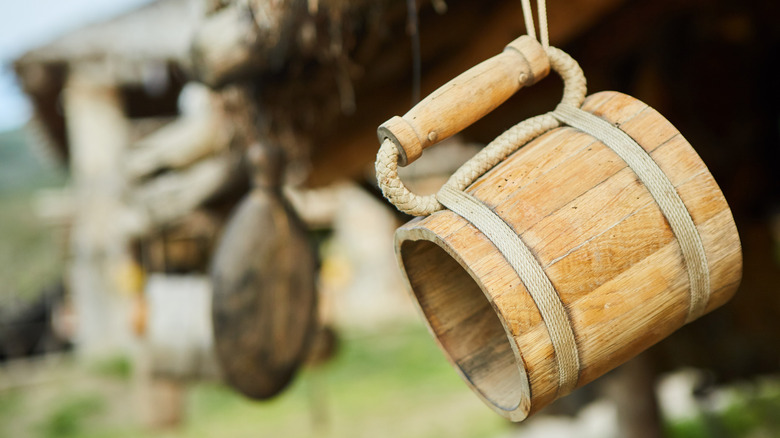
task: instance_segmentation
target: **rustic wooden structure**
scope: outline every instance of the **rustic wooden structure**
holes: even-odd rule
[[[179,149],[167,141],[137,141],[176,116],[175,102],[184,81],[196,78],[216,87],[215,106],[229,116],[217,125],[221,132],[233,132],[236,126],[226,123],[248,108],[261,115],[245,119],[262,139],[280,142],[301,171],[290,181],[322,186],[343,178],[364,178],[366,165],[374,159],[375,125],[408,108],[412,70],[404,3],[328,0],[293,2],[193,1],[207,4],[205,22],[186,16],[186,0],[173,0],[142,8],[136,16],[85,29],[78,38],[63,38],[43,52],[19,60],[16,67],[54,153],[64,158],[80,146],[69,141],[65,126],[83,117],[58,104],[64,85],[82,72],[73,66],[84,63],[108,65],[108,82],[92,83],[120,97],[111,101],[128,117],[115,132],[128,135],[119,160],[133,168],[130,186],[137,206],[183,206],[176,214],[155,215],[160,221],[144,221],[135,231],[144,237],[127,239],[121,232],[102,242],[94,254],[104,254],[100,248],[132,246],[131,255],[143,259],[150,272],[203,272],[227,211],[242,197],[250,185],[223,180],[194,196],[186,188],[205,180],[195,175],[196,164],[220,154],[213,151],[182,163],[164,157],[167,148]],[[711,368],[719,378],[743,378],[777,370],[778,271],[767,217],[777,203],[776,126],[778,92],[769,74],[772,57],[758,56],[775,50],[779,39],[776,8],[770,3],[662,0],[651,2],[626,2],[619,0],[580,0],[550,3],[551,41],[567,49],[583,64],[593,89],[619,89],[640,98],[669,117],[690,139],[723,188],[742,232],[746,253],[746,290],[724,309],[690,325],[654,350],[651,361],[663,357],[661,371],[685,364]],[[423,92],[427,92],[499,49],[522,32],[519,2],[448,0],[446,13],[439,2],[418,2]],[[467,140],[484,143],[519,119],[548,110],[561,93],[555,82],[543,81],[521,99],[512,99],[465,132]],[[142,75],[167,70],[170,89],[150,101],[143,99]],[[111,277],[96,277],[101,270],[92,265],[92,273],[107,293],[119,289]],[[162,192],[149,189],[158,179],[176,183],[177,190]],[[243,151],[251,142],[235,137],[221,146]],[[250,104],[232,105],[232,93],[244,95]],[[240,175],[237,158],[227,167],[231,175]],[[190,38],[193,27],[204,31],[193,44]],[[107,310],[96,304],[94,321]],[[145,158],[154,154],[157,164],[147,167]],[[94,50],[74,50],[77,41]],[[207,215],[206,226],[192,226]],[[232,43],[209,35],[232,37]],[[739,83],[740,87],[723,87],[723,83]],[[68,221],[80,221],[86,212]],[[218,56],[234,60],[225,64]],[[192,201],[167,203],[180,198]],[[726,54],[733,62],[721,62]]]
[[[137,261],[134,249],[158,238],[161,227],[175,228],[210,197],[228,185],[233,168],[225,150],[228,141],[216,131],[217,125],[221,126],[220,113],[207,103],[196,111],[179,111],[177,99],[184,86],[182,73],[188,54],[188,43],[196,25],[197,11],[188,0],[167,0],[148,5],[125,15],[76,30],[42,47],[30,51],[15,62],[15,68],[34,105],[34,128],[50,154],[63,160],[71,174],[71,185],[60,197],[72,204],[59,220],[71,226],[69,235],[67,288],[74,298],[79,321],[76,339],[79,353],[88,356],[120,351],[133,342],[126,314],[136,290],[125,279],[124,272]],[[201,85],[200,94],[209,94]]]
[[[209,2],[205,20],[193,39],[193,76],[218,89],[241,85],[261,108],[255,126],[261,137],[283,146],[291,165],[288,179],[313,187],[322,186],[347,178],[361,178],[376,154],[372,147],[376,126],[392,114],[407,108],[412,97],[410,80],[413,58],[407,28],[409,19],[406,4],[393,1],[352,1],[328,0],[277,3],[254,0],[248,1]],[[445,9],[432,7],[439,2],[417,1],[422,64],[425,72],[421,79],[422,93],[430,92],[489,53],[499,50],[511,39],[523,33],[520,3],[491,0],[478,3],[461,0],[447,0]],[[619,5],[622,0],[579,0],[575,2],[550,4],[555,42],[569,40]],[[566,14],[567,8],[577,8],[578,14]],[[454,28],[470,30],[466,32],[452,32]],[[235,29],[244,29],[241,39]],[[306,172],[294,172],[301,165]]]
[[[204,86],[189,82],[184,72],[189,62],[189,44],[201,13],[196,3],[186,0],[162,0],[110,20],[85,26],[25,54],[13,65],[34,105],[33,130],[50,155],[60,159],[70,172],[69,187],[48,197],[47,206],[56,206],[49,218],[68,225],[66,289],[72,298],[78,321],[74,342],[80,356],[90,358],[116,354],[134,354],[143,408],[164,404],[167,409],[143,409],[143,422],[155,427],[179,421],[183,405],[183,382],[188,379],[215,376],[210,332],[205,336],[199,321],[176,318],[167,300],[147,299],[172,283],[146,284],[149,274],[189,276],[193,279],[204,277],[216,235],[225,217],[223,205],[238,197],[223,194],[242,189],[239,155],[227,149],[230,141],[219,97]],[[196,340],[182,336],[157,324],[176,320],[202,330],[187,330]],[[170,352],[169,345],[181,346]],[[206,311],[201,322],[208,322]]]

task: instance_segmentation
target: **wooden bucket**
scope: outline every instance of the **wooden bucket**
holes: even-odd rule
[[[689,274],[680,244],[656,201],[631,168],[611,149],[592,136],[565,125],[535,138],[464,190],[497,214],[520,238],[546,274],[557,293],[573,334],[578,365],[574,387],[582,386],[623,363],[686,324],[691,303]],[[490,239],[464,218],[446,209],[414,219],[396,232],[396,252],[410,288],[441,348],[468,384],[493,410],[517,422],[566,394],[559,388],[560,366],[549,328],[524,282]],[[711,293],[703,311],[708,312],[724,303],[734,294],[741,277],[741,248],[729,206],[707,168],[683,136],[661,114],[632,97],[614,92],[603,92],[588,97],[581,109],[617,126],[644,149],[672,183],[694,223],[704,249]]]

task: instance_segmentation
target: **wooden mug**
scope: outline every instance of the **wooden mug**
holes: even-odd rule
[[[582,386],[622,364],[690,321],[691,281],[681,245],[662,209],[632,168],[603,141],[570,126],[560,126],[528,142],[464,190],[502,219],[521,240],[551,282],[573,334],[577,361],[576,387]],[[518,422],[565,394],[560,389],[559,365],[551,333],[532,294],[494,242],[469,221],[449,209],[414,219],[396,231],[396,255],[409,286],[436,340],[465,381],[493,410],[510,419]],[[600,118],[631,137],[662,171],[687,210],[703,247],[709,291],[703,314],[721,306],[733,295],[741,280],[741,247],[730,209],[708,169],[679,131],[658,112],[633,97],[614,92],[602,92],[587,97],[581,109]],[[459,121],[443,130],[451,134],[466,125]],[[392,119],[383,127],[393,127]]]

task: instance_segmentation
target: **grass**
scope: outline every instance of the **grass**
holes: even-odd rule
[[[118,355],[101,359],[91,365],[90,369],[94,374],[105,377],[125,380],[129,380],[132,375],[132,363],[130,358],[120,355]]]
[[[57,245],[54,231],[37,222],[31,199],[27,195],[0,197],[0,282],[0,305],[6,304],[5,300],[26,301],[36,296],[46,287],[57,281],[63,270],[61,252]]]
[[[65,177],[64,172],[38,154],[30,147],[31,141],[22,129],[0,132],[0,196],[4,196],[29,193],[36,189],[61,185]]]
[[[764,380],[736,386],[727,390],[730,401],[724,409],[714,411],[704,410],[692,418],[667,424],[667,437],[675,438],[767,438],[780,436],[780,381],[774,380]]]
[[[39,426],[40,436],[46,438],[63,438],[78,437],[83,435],[87,426],[88,422],[91,418],[100,414],[105,407],[105,402],[100,396],[92,394],[93,395],[82,395],[64,400],[53,410]]]
[[[371,331],[345,331],[336,358],[318,368],[304,370],[286,391],[272,400],[263,402],[251,401],[218,383],[201,382],[191,385],[186,395],[184,422],[178,429],[148,430],[140,426],[134,410],[134,393],[131,362],[126,358],[118,357],[83,366],[74,361],[67,361],[55,371],[65,374],[49,383],[0,393],[0,437],[31,438],[238,438],[264,436],[295,438],[311,437],[370,438],[482,438],[508,436],[512,430],[509,424],[482,404],[459,378],[421,325],[407,325]],[[698,416],[666,423],[666,435],[670,438],[759,438],[780,436],[780,382],[776,379],[726,389],[728,402],[717,408],[702,408]]]
[[[0,418],[12,418],[20,413],[20,400],[23,395],[19,390],[12,390],[5,393],[0,393]]]
[[[283,396],[271,402],[248,402],[226,389],[215,385],[201,385],[193,390],[190,419],[185,434],[167,436],[210,437],[214,436],[247,437],[260,435],[294,437],[326,436],[343,437],[474,437],[491,436],[507,427],[507,423],[482,405],[470,392],[443,357],[426,331],[419,326],[350,337],[343,341],[341,353],[334,361],[319,369],[305,372]]]
[[[140,427],[133,413],[133,379],[126,378],[130,362],[118,358],[84,367],[71,362],[66,377],[45,385],[34,386],[21,391],[0,392],[0,435],[22,438],[77,437],[88,438],[184,438],[236,438],[266,436],[293,438],[302,437],[377,438],[394,437],[425,438],[471,438],[496,436],[508,430],[509,424],[482,404],[463,383],[435,345],[433,340],[421,325],[408,325],[369,332],[348,331],[344,334],[337,357],[316,369],[305,369],[287,390],[277,398],[264,402],[250,401],[218,383],[196,383],[187,391],[185,422],[181,427],[171,430],[150,431]]]
[[[55,233],[37,221],[33,203],[33,195],[39,188],[61,186],[65,178],[64,172],[41,162],[27,146],[25,137],[22,131],[0,132],[0,285],[0,306],[11,305],[15,302],[28,300],[38,295],[42,289],[56,281],[61,276],[63,267],[61,253],[55,240]]]

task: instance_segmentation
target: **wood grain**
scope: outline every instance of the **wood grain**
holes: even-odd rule
[[[410,110],[402,117],[394,117],[379,126],[378,133],[380,143],[387,139],[391,140],[399,150],[399,165],[404,166],[411,163],[421,156],[423,150],[459,132],[492,111],[523,87],[532,85],[546,76],[550,68],[549,61],[541,45],[534,39],[525,35],[508,44],[503,52],[475,66],[443,85]],[[462,106],[468,104],[470,111],[462,111]]]
[[[566,308],[576,339],[581,365],[578,386],[584,385],[626,361],[683,326],[690,301],[688,275],[678,242],[653,198],[625,163],[601,142],[570,127],[560,127],[536,138],[483,176],[466,190],[498,213],[518,233],[545,270]],[[557,399],[557,364],[548,333],[537,308],[521,281],[492,243],[469,223],[448,210],[409,222],[396,232],[396,251],[418,303],[440,345],[467,382],[490,407],[517,422]],[[741,247],[728,204],[702,161],[680,133],[661,114],[634,98],[614,92],[603,92],[587,98],[583,108],[620,127],[642,146],[670,179],[689,211],[702,238],[710,271],[712,295],[706,311],[716,309],[733,295],[741,277]],[[497,319],[486,316],[493,311]]]

